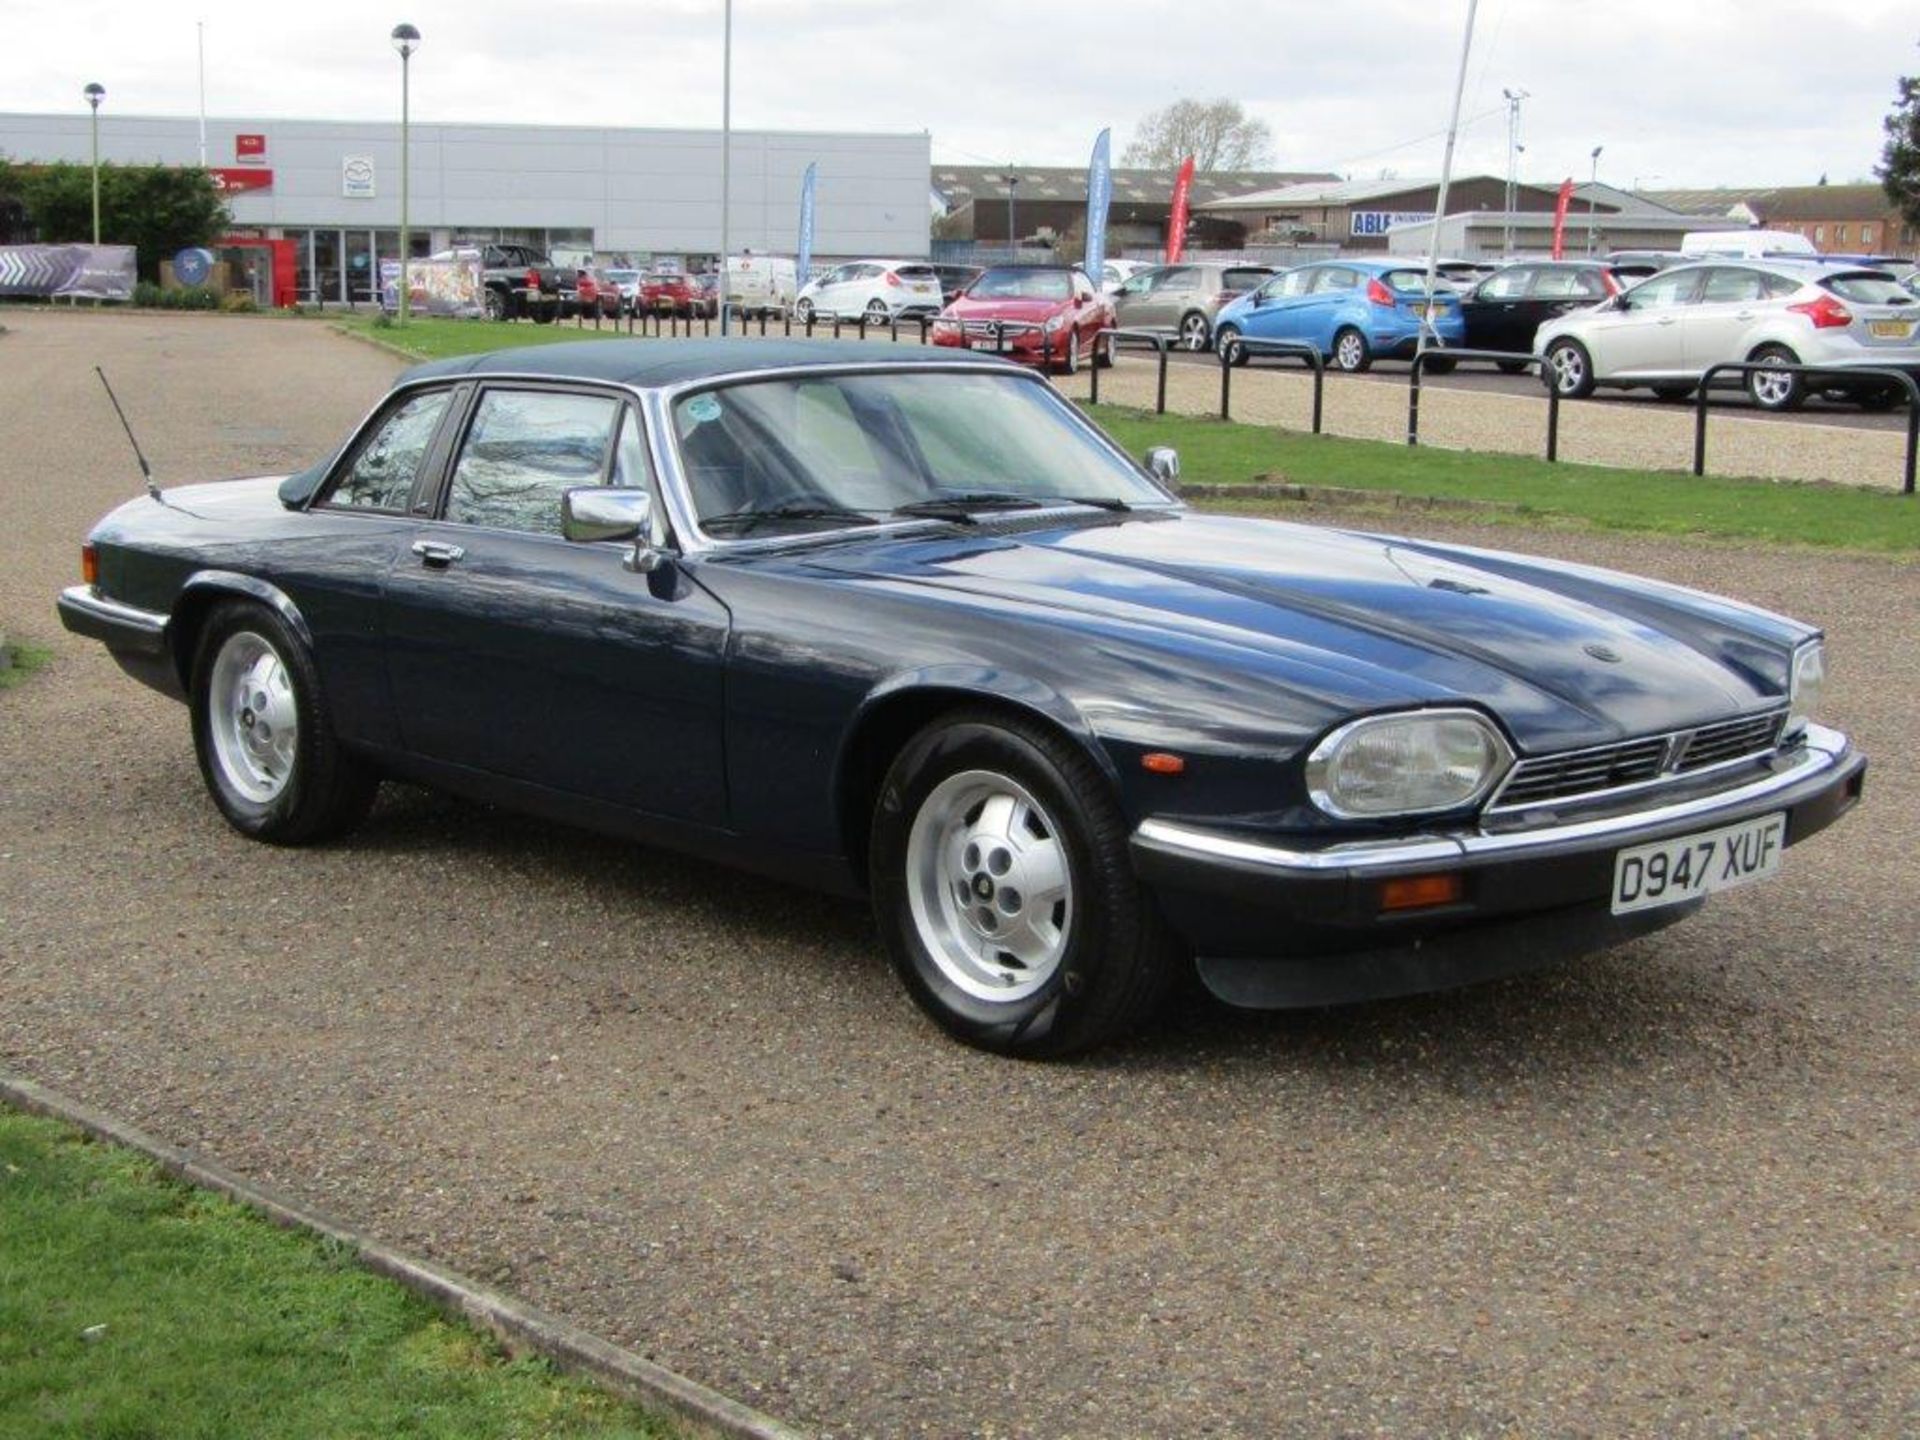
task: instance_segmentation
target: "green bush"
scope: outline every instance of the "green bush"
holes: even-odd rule
[[[136,306],[152,308],[182,310],[210,310],[224,308],[220,293],[206,287],[163,288],[151,282],[141,281],[136,284],[131,302]],[[244,302],[244,309],[254,309],[250,297],[242,295],[233,297]]]
[[[159,263],[183,248],[208,245],[228,228],[230,221],[225,202],[206,170],[188,167],[102,163],[100,167],[100,230],[103,243],[135,245],[140,276],[157,280]],[[82,243],[92,239],[93,171],[89,165],[63,162],[29,166],[0,158],[0,202],[10,196],[30,221],[41,243]]]
[[[259,308],[251,296],[245,292],[231,291],[220,298],[218,308],[225,313],[240,313],[244,314],[257,313]]]

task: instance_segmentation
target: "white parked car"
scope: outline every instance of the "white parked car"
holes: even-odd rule
[[[1817,261],[1768,259],[1690,264],[1663,271],[1599,305],[1548,321],[1536,332],[1534,350],[1545,357],[1543,377],[1563,398],[1584,398],[1597,386],[1624,388],[1647,386],[1664,399],[1690,396],[1708,367],[1722,362],[1897,369],[1920,376],[1920,300],[1883,271]],[[1755,404],[1770,411],[1796,409],[1811,392],[1842,394],[1869,409],[1888,408],[1904,393],[1893,383],[1754,371],[1744,383]]]
[[[1103,262],[1098,286],[1104,294],[1114,294],[1128,280],[1137,274],[1156,267],[1148,263],[1123,260],[1110,260]]]
[[[898,260],[861,260],[840,265],[802,286],[794,302],[795,318],[803,322],[814,316],[855,321],[863,317],[871,324],[885,324],[895,319],[919,314],[936,315],[945,303],[940,275],[926,262]]]

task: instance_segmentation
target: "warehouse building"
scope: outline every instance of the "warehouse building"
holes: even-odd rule
[[[697,264],[720,250],[720,136],[718,131],[415,122],[411,127],[408,214],[415,256],[459,245],[501,240],[625,257],[638,264],[669,256]],[[235,235],[290,241],[294,293],[305,302],[365,302],[372,297],[378,258],[399,255],[400,143],[398,123],[269,119],[208,119],[204,162],[227,193]],[[734,131],[730,155],[729,240],[733,250],[792,253],[797,247],[802,179],[808,164],[817,164],[814,254],[826,258],[874,255],[920,257],[929,253],[929,135]],[[199,122],[193,117],[122,116],[102,110],[99,127],[101,160],[117,163],[199,165],[202,156]],[[18,163],[90,161],[89,116],[83,115],[0,114],[0,152]]]

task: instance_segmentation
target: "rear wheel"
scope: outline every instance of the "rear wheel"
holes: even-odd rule
[[[1589,396],[1594,388],[1591,360],[1583,345],[1572,339],[1555,340],[1546,351],[1542,373],[1545,385],[1564,399],[1577,399]]]
[[[1030,1057],[1060,1056],[1111,1040],[1146,1019],[1166,992],[1179,963],[1177,950],[1130,868],[1126,825],[1104,777],[1072,743],[1029,721],[986,713],[963,713],[935,723],[911,740],[888,770],[873,817],[870,881],[876,917],[894,968],[915,1002],[950,1034],[981,1048]]]
[[[1524,373],[1529,367],[1527,362],[1514,360],[1496,361],[1497,369],[1502,373],[1512,375]]]
[[[558,304],[551,305],[540,303],[529,304],[529,310],[531,317],[536,324],[552,324],[558,316]]]
[[[1870,386],[1854,391],[1848,398],[1861,409],[1870,412],[1884,412],[1892,409],[1900,403],[1905,393],[1902,388],[1894,385]]]
[[[374,773],[340,746],[333,733],[317,671],[303,644],[277,612],[248,600],[222,603],[208,617],[198,637],[192,674],[191,717],[197,757],[211,797],[226,820],[244,835],[277,844],[302,844],[343,833],[364,818],[378,784]]]
[[[1425,362],[1425,368],[1430,374],[1443,375],[1452,373],[1457,369],[1458,361],[1452,358],[1435,357]]]
[[[491,288],[486,290],[484,303],[486,318],[495,321],[506,321],[509,317],[509,309],[507,297],[503,292]]]
[[[1345,373],[1362,373],[1370,368],[1372,361],[1371,351],[1365,336],[1358,330],[1351,327],[1345,327],[1335,334],[1333,345],[1333,357],[1337,367]]]
[[[1207,318],[1203,312],[1190,312],[1181,319],[1177,330],[1178,344],[1187,351],[1198,352],[1205,351],[1209,346],[1210,330]]]
[[[1757,407],[1770,412],[1784,412],[1798,409],[1804,404],[1808,389],[1802,376],[1780,368],[1799,364],[1798,356],[1783,345],[1766,345],[1755,351],[1749,358],[1750,363],[1768,367],[1750,372],[1747,378],[1749,396]]]
[[[1242,342],[1241,332],[1238,327],[1231,324],[1220,325],[1216,340],[1217,353],[1228,363],[1236,367],[1243,367],[1247,365],[1250,357],[1247,348]]]
[[[1675,384],[1659,384],[1652,387],[1652,392],[1657,400],[1669,403],[1678,403],[1691,398],[1698,386],[1691,384],[1673,383]]]
[[[889,320],[889,312],[884,301],[877,298],[869,302],[865,310],[865,318],[869,326],[886,325]]]

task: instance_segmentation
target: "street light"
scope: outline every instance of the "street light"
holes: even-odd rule
[[[83,93],[91,108],[92,186],[92,243],[98,247],[101,242],[98,125],[98,111],[106,92],[99,83],[90,83],[84,87]]]
[[[723,94],[720,220],[720,272],[717,287],[722,337],[730,333],[728,305],[730,232],[731,74],[732,0],[725,0],[723,26]]]
[[[1592,149],[1590,157],[1592,164],[1590,179],[1588,221],[1587,252],[1591,256],[1595,251],[1595,190],[1597,186],[1597,162],[1603,150],[1603,145],[1597,145]]]
[[[1007,189],[1008,238],[1010,261],[1017,261],[1018,254],[1015,201],[1015,190],[1020,178],[1017,174],[1010,172],[1003,176]]]
[[[410,314],[410,222],[409,218],[410,158],[410,56],[421,42],[421,34],[413,24],[401,23],[391,31],[390,40],[402,61],[401,187],[400,206],[400,250],[397,307],[397,322],[403,325],[408,322]]]
[[[1525,148],[1519,144],[1518,135],[1521,102],[1531,96],[1523,89],[1502,89],[1508,110],[1508,161],[1504,208],[1506,213],[1503,229],[1503,258],[1511,259],[1513,254],[1513,216],[1517,200],[1517,154]]]

